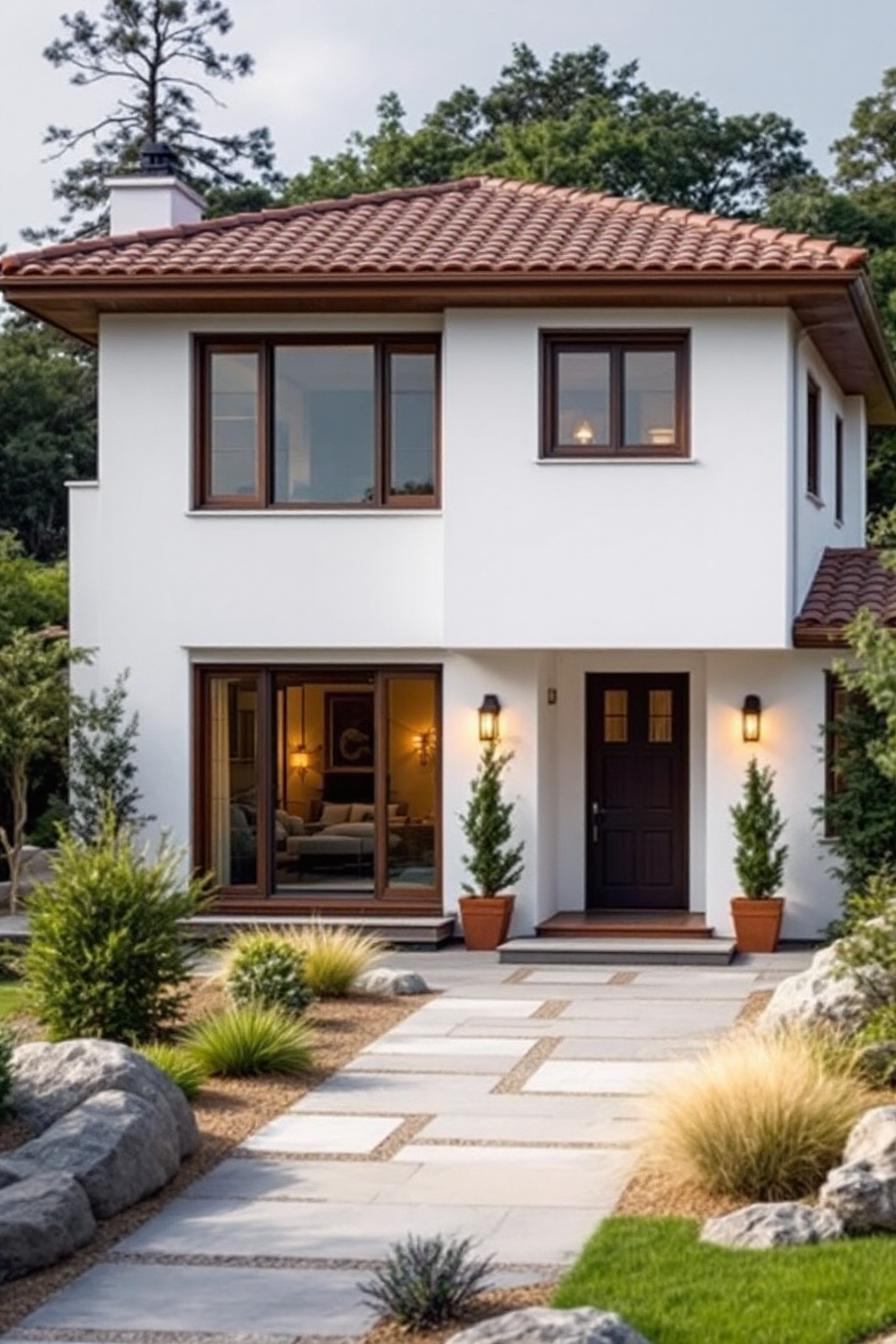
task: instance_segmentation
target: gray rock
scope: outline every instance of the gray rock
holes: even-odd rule
[[[754,1249],[761,1250],[779,1246],[805,1244],[838,1239],[844,1235],[844,1226],[839,1216],[832,1209],[817,1209],[798,1202],[787,1201],[753,1204],[707,1221],[702,1228],[700,1240],[707,1243],[739,1249]]]
[[[616,1314],[585,1307],[566,1310],[536,1307],[515,1311],[483,1321],[449,1338],[448,1344],[647,1344],[646,1340]]]
[[[171,1079],[141,1054],[120,1043],[91,1039],[76,1039],[57,1043],[33,1042],[17,1047],[12,1060],[13,1084],[11,1103],[14,1111],[34,1133],[40,1133],[95,1094],[112,1090],[130,1093],[153,1103],[162,1100],[171,1113],[178,1131],[181,1157],[189,1156],[198,1146],[199,1136],[194,1116],[181,1091]]]
[[[73,1175],[84,1189],[96,1217],[108,1218],[161,1188],[176,1174],[180,1165],[179,1140],[175,1122],[162,1098],[154,1103],[132,1093],[111,1090],[95,1094],[61,1118],[36,1138],[0,1160],[0,1181],[9,1174],[25,1178],[41,1172],[57,1171]]]
[[[829,1173],[819,1197],[820,1207],[834,1211],[840,1217],[848,1232],[855,1233],[877,1230],[896,1231],[896,1106],[883,1106],[868,1110],[853,1128],[844,1150],[843,1163]]]
[[[880,998],[876,993],[872,999],[866,988],[858,983],[850,973],[838,974],[838,941],[816,953],[807,969],[780,982],[760,1019],[761,1026],[831,1026],[850,1032],[861,1027]],[[887,992],[883,981],[885,973],[881,970],[880,987],[882,993]]]
[[[0,1190],[0,1283],[52,1264],[71,1254],[90,1240],[97,1227],[85,1192],[73,1177],[58,1172],[20,1180]]]
[[[355,993],[384,996],[405,995],[416,995],[428,993],[429,988],[422,976],[414,972],[393,970],[386,968],[376,968],[361,974],[352,986]]]

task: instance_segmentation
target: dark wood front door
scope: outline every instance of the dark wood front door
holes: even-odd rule
[[[665,909],[688,908],[688,678],[686,674],[594,674],[587,677],[586,782],[587,908],[628,909]]]

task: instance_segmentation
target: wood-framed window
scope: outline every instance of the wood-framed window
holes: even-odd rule
[[[541,335],[541,458],[673,458],[689,456],[689,340],[687,331],[542,331]]]
[[[341,911],[372,906],[427,912],[441,909],[441,670],[431,666],[349,666],[204,665],[194,670],[194,834],[196,866],[213,874],[220,902],[231,908],[255,909],[274,897],[278,908],[319,909],[332,897]]]
[[[196,431],[194,506],[227,509],[389,509],[437,507],[439,490],[439,339],[432,335],[291,335],[196,338]]]
[[[811,375],[807,375],[806,394],[806,492],[815,501],[821,501],[820,420],[820,388]]]
[[[843,524],[845,513],[845,473],[844,450],[844,429],[842,417],[838,415],[835,419],[834,447],[835,451],[835,521],[839,524]]]
[[[843,783],[840,768],[844,747],[838,726],[849,709],[866,703],[860,693],[846,688],[834,671],[827,669],[825,674],[824,765],[825,775],[824,796],[826,805],[833,802],[842,791]],[[825,812],[824,821],[824,836],[831,839],[835,834],[830,820]]]

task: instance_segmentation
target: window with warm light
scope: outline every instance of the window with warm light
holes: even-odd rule
[[[347,335],[335,337],[217,338],[198,342],[199,406],[195,493],[197,506],[224,508],[390,508],[431,507],[437,504],[438,340],[434,336],[358,337]]]
[[[682,457],[688,455],[688,337],[686,332],[658,333],[542,332],[542,458],[635,457]]]

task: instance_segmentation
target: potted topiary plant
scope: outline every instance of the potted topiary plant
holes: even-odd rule
[[[472,881],[462,884],[466,895],[459,900],[465,944],[470,950],[494,950],[507,936],[515,897],[507,891],[519,878],[523,870],[523,843],[512,844],[512,816],[514,803],[502,800],[502,779],[513,753],[499,754],[496,743],[492,741],[485,744],[476,774],[472,780],[468,804],[460,819],[469,850],[463,857],[463,863]]]
[[[754,756],[747,767],[742,801],[730,809],[737,843],[734,862],[742,894],[730,900],[737,947],[739,952],[773,952],[777,946],[785,900],[774,895],[782,886],[787,847],[779,843],[785,825],[776,802],[773,789],[774,773],[769,766],[760,768]]]

